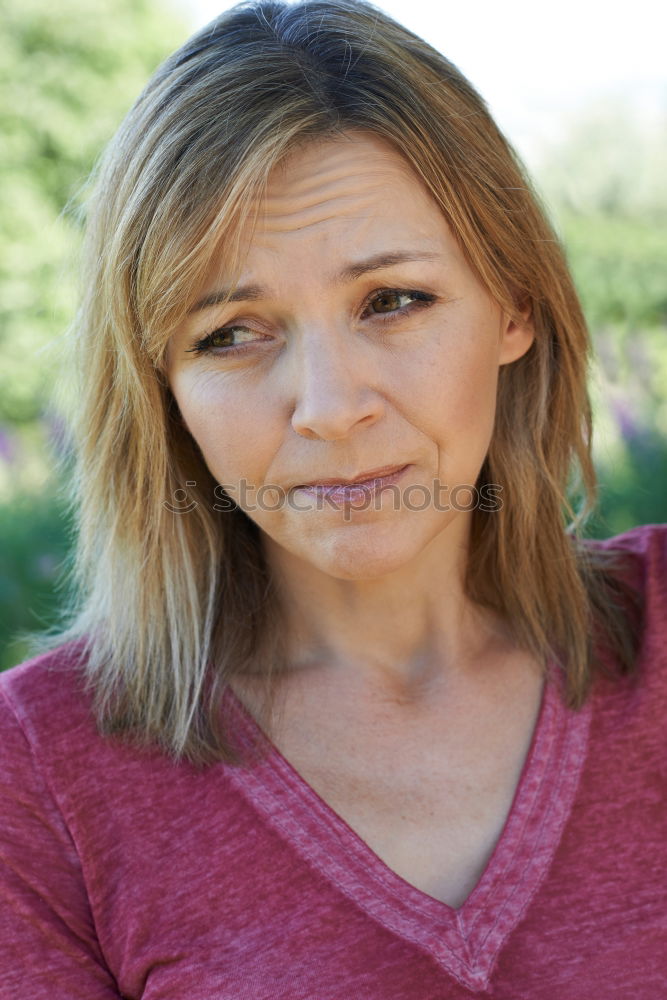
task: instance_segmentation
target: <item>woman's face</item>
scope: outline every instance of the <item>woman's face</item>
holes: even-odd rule
[[[374,136],[356,134],[319,141],[296,152],[273,172],[232,303],[215,304],[230,282],[219,260],[211,270],[194,309],[170,342],[167,355],[168,379],[181,413],[213,476],[263,531],[273,554],[301,560],[327,574],[344,580],[375,577],[403,567],[438,539],[459,537],[470,517],[471,493],[492,437],[499,367],[525,354],[534,337],[529,323],[511,323],[477,280],[435,202],[397,152]],[[376,471],[375,487],[305,489],[303,484],[350,481]],[[399,470],[393,478],[381,477],[386,469]]]

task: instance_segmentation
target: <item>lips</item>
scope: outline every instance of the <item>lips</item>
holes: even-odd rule
[[[379,468],[363,472],[353,478],[348,478],[343,476],[335,478],[326,478],[318,479],[301,484],[296,488],[309,487],[332,487],[349,486],[373,481],[396,473],[406,468],[406,465],[388,465]]]

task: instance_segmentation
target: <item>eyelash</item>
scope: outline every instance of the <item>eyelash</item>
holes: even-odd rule
[[[410,296],[414,301],[405,306],[386,314],[376,313],[375,317],[383,324],[388,324],[403,318],[415,310],[428,307],[436,301],[436,296],[421,291],[410,289],[385,288],[374,291],[364,302],[362,316],[374,300],[378,299],[385,295]],[[252,349],[252,344],[242,345],[212,346],[213,339],[217,336],[242,325],[231,323],[227,325],[217,328],[196,342],[186,353],[192,353],[199,356],[203,355],[224,356],[243,354]]]

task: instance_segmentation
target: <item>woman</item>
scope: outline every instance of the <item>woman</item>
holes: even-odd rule
[[[58,998],[398,998],[659,996],[667,975],[662,730],[667,688],[664,647],[667,534],[661,525],[639,528],[601,544],[580,537],[595,491],[586,378],[588,335],[561,251],[511,151],[475,91],[448,61],[377,10],[356,0],[317,0],[292,6],[263,1],[234,8],[191,39],[156,72],[103,159],[90,209],[76,350],[81,405],[77,424],[78,600],[70,627],[40,656],[2,676],[3,952],[7,995]],[[582,492],[578,511],[566,498],[575,472]]]

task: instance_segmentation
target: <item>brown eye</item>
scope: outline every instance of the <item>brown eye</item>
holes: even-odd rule
[[[187,353],[192,353],[196,355],[214,354],[219,357],[250,349],[253,343],[258,343],[265,338],[260,337],[256,332],[242,325],[232,325],[219,328],[197,342]]]
[[[388,323],[406,317],[411,314],[413,310],[430,306],[435,302],[435,298],[432,294],[416,290],[394,289],[389,288],[376,291],[367,301],[363,314],[366,319],[370,315],[375,315],[381,317],[383,323]]]
[[[401,307],[401,296],[398,292],[389,290],[379,294],[371,301],[370,306],[373,312],[379,313],[395,311]]]
[[[233,339],[233,328],[228,328],[226,329],[221,329],[210,334],[209,338],[207,338],[209,346],[214,347],[222,347],[229,346]]]

